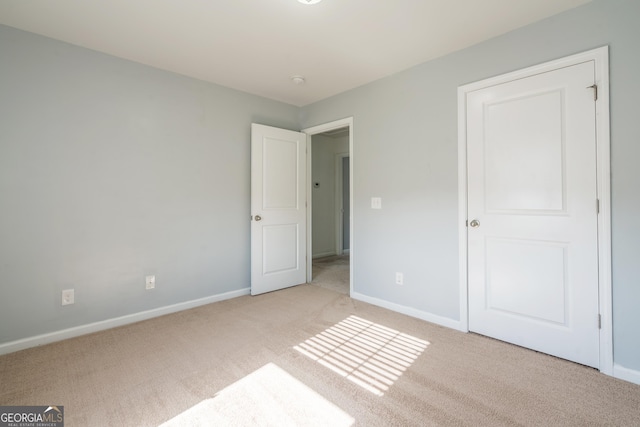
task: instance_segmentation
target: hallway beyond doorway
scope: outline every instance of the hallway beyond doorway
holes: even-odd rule
[[[349,289],[350,279],[349,274],[350,258],[348,254],[343,255],[318,258],[313,260],[313,279],[310,283],[314,285],[333,290],[344,294],[349,295]]]

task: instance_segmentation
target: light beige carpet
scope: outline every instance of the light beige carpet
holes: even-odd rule
[[[313,285],[304,285],[255,297],[245,296],[130,325],[0,357],[0,405],[64,405],[66,426],[252,425],[263,426],[419,426],[440,425],[496,426],[535,425],[539,426],[640,425],[640,386],[606,376],[586,367],[473,334],[464,334],[353,300],[343,294]]]
[[[312,280],[311,284],[333,290],[348,295],[350,291],[350,260],[349,255],[340,255],[338,256],[332,256],[314,259],[312,266]]]

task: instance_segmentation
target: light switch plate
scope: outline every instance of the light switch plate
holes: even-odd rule
[[[371,208],[374,209],[381,209],[381,198],[379,197],[372,197],[371,200]]]
[[[155,288],[155,275],[150,275],[145,277],[145,286],[146,290],[150,290]]]

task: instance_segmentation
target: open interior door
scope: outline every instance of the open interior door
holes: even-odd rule
[[[306,134],[252,123],[251,169],[251,294],[255,295],[296,285],[306,282]]]

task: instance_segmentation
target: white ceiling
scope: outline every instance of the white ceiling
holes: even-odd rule
[[[295,0],[0,0],[0,23],[145,64],[298,106],[302,106],[331,96],[583,4],[592,0],[325,0],[315,5],[304,5]],[[304,75],[307,84],[295,86],[289,78],[294,75]]]

